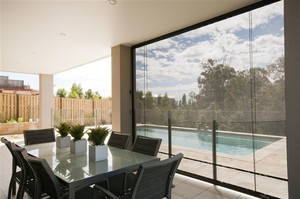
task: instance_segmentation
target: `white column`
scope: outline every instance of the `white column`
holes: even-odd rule
[[[287,149],[288,171],[288,178],[289,198],[293,199],[296,198],[300,198],[300,191],[299,187],[300,183],[300,91],[300,25],[300,0],[286,0],[284,1],[285,45],[285,67],[286,89],[286,105],[287,137]]]
[[[51,128],[52,126],[52,111],[54,107],[53,90],[53,75],[48,75],[40,74],[39,77],[39,128]]]
[[[131,107],[132,103],[131,94],[131,51],[130,47],[120,45],[112,48],[111,54],[112,60],[112,130],[124,133],[132,134],[132,120]]]

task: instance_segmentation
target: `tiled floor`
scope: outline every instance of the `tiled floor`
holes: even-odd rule
[[[252,199],[256,198],[237,192],[201,181],[197,180],[184,176],[176,174],[173,184],[175,185],[172,192],[172,198],[175,199],[233,199]],[[4,199],[7,198],[8,187],[9,181],[11,174],[11,156],[9,152],[5,146],[0,142],[0,199]],[[22,143],[23,140],[18,137],[6,137],[10,140],[14,139],[15,142]]]

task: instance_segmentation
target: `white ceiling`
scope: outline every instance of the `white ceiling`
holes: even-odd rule
[[[260,0],[118,0],[117,5],[111,5],[105,0],[0,0],[1,45],[0,60],[0,71],[16,72],[38,74],[54,74],[60,72],[109,56],[111,47],[121,44],[131,46],[200,22],[259,1]]]

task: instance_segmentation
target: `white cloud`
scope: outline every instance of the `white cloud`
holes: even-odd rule
[[[171,95],[176,96],[176,98],[181,97],[183,93],[188,93],[192,91],[198,90],[196,78],[202,73],[201,64],[209,59],[221,59],[224,63],[236,68],[236,70],[247,69],[250,67],[249,42],[248,32],[249,26],[249,12],[238,16],[234,17],[178,36],[174,39],[169,39],[146,46],[149,53],[151,52],[147,58],[147,83],[154,95],[163,94],[167,91]],[[283,34],[265,34],[254,30],[255,35],[259,35],[252,41],[253,49],[254,67],[263,67],[274,62],[279,57],[283,55],[284,45]],[[253,11],[252,14],[253,20],[252,28],[268,26],[269,21],[277,16],[282,16],[282,10],[279,3]],[[136,83],[144,83],[144,79],[138,79]],[[144,76],[143,71],[136,71],[139,75]],[[186,48],[181,45],[194,44]],[[141,60],[145,58],[140,56],[136,60]],[[155,53],[154,57],[151,53]],[[191,84],[191,80],[195,82]],[[187,43],[193,41],[194,43]]]
[[[194,83],[188,84],[177,84],[176,86],[166,87],[151,87],[150,89],[152,92],[153,96],[164,95],[167,91],[168,97],[173,98],[174,98],[177,100],[181,99],[183,94],[185,93],[187,95],[192,91],[198,94],[199,90],[197,86],[197,82],[195,81]]]

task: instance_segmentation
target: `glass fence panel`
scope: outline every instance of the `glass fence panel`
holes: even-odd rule
[[[273,178],[257,175],[256,178],[256,190],[259,192],[263,193],[283,199],[288,199],[288,181],[280,180],[275,179]]]
[[[255,190],[254,175],[254,174],[246,172],[243,172],[241,171],[218,166],[217,169],[217,177],[219,181],[228,183],[232,185],[240,186],[241,187],[252,190]]]
[[[112,124],[112,109],[100,109],[102,110],[96,109],[55,109],[53,112],[53,119],[54,117],[53,125],[57,125],[60,124],[58,123],[63,121],[68,122],[72,124],[83,124],[87,126],[95,126],[108,124]]]

